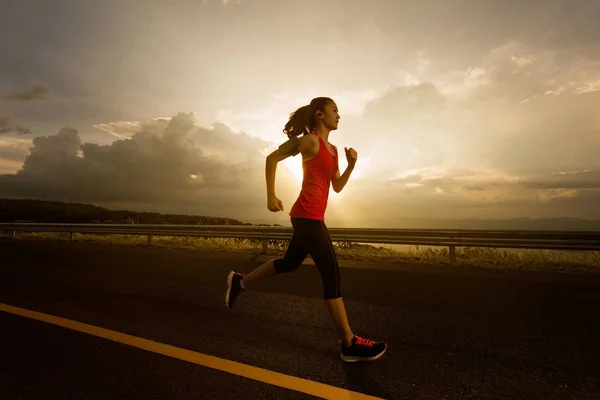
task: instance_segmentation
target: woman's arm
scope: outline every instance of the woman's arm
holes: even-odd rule
[[[283,204],[277,197],[275,193],[275,181],[277,164],[290,156],[295,155],[293,152],[282,153],[279,149],[277,149],[267,156],[266,160],[265,171],[267,191],[267,206],[270,211],[283,211]],[[295,148],[303,155],[309,155],[313,153],[316,153],[315,148],[316,141],[314,135],[306,135],[298,138],[299,143]]]
[[[357,159],[357,152],[352,148],[349,149],[345,148],[346,156],[348,162],[348,166],[342,175],[340,177],[339,166],[337,168],[335,176],[332,180],[332,184],[333,190],[337,193],[341,192],[347,183],[351,174],[354,169]]]
[[[354,165],[348,165],[348,166],[342,175],[340,175],[339,168],[337,169],[336,174],[333,180],[332,179],[332,184],[333,190],[337,193],[341,192],[347,183],[352,172],[354,168]]]

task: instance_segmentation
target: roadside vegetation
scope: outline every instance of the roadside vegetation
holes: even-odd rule
[[[207,216],[137,212],[125,210],[110,210],[89,204],[71,203],[37,200],[15,199],[0,199],[0,222],[9,222],[115,224],[166,224],[207,225],[253,225],[235,219]],[[467,265],[482,268],[499,269],[546,270],[572,272],[600,272],[600,252],[526,250],[456,247],[456,265]],[[391,247],[384,245],[371,245],[356,243],[339,242],[334,244],[339,260],[347,260],[401,263],[450,264],[448,247],[412,246]],[[259,240],[210,238],[175,236],[152,236],[152,245],[160,247],[242,252],[275,256],[283,255],[287,247],[287,240],[273,240],[263,243]],[[148,246],[147,236],[140,235],[88,234],[73,233],[72,240],[76,242],[93,242],[124,245]],[[70,240],[69,233],[36,233],[16,232],[15,240]],[[5,232],[0,235],[12,236],[12,232]]]
[[[519,250],[469,247],[456,247],[456,264],[492,269],[545,270],[571,272],[585,272],[600,273],[600,251]],[[344,242],[335,242],[334,246],[339,260],[373,261],[377,262],[404,263],[450,264],[448,247],[404,246],[401,250],[383,246]],[[179,236],[152,236],[151,245],[158,247],[241,252],[274,256],[284,255],[288,242],[284,240],[271,240],[263,242],[259,240],[191,237]],[[71,239],[75,242],[88,242],[140,246],[148,246],[148,238],[144,235],[85,234],[74,233]],[[50,240],[69,241],[69,233],[35,233],[17,232],[14,239],[29,240]]]

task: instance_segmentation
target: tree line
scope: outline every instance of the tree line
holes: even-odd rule
[[[29,223],[91,223],[114,224],[173,224],[196,225],[253,225],[235,219],[218,217],[177,214],[168,214],[148,212],[138,212],[126,210],[111,210],[89,204],[60,202],[54,201],[19,199],[0,199],[0,222]]]

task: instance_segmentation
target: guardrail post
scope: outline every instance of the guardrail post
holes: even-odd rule
[[[147,244],[148,246],[152,246],[152,236],[153,235],[149,234],[147,236]]]
[[[16,236],[16,232],[14,229],[12,232],[12,238],[15,238]]]
[[[73,239],[73,232],[69,232],[69,241],[72,241]]]
[[[266,240],[264,240],[260,243],[262,243],[262,253],[265,254],[266,254],[268,247],[268,241]]]
[[[449,252],[450,262],[452,263],[456,262],[456,246],[454,245],[450,245],[449,248]]]

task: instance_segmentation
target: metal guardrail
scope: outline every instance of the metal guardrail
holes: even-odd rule
[[[454,230],[432,229],[389,229],[367,228],[328,228],[333,242],[345,242],[391,244],[438,246],[448,247],[451,263],[456,260],[455,247],[479,247],[533,249],[600,251],[600,232],[592,231],[536,231],[514,230]],[[152,236],[185,236],[256,239],[265,241],[272,240],[289,240],[294,232],[291,227],[254,226],[248,225],[174,225],[152,224],[76,224],[54,223],[0,223],[0,231],[13,231],[13,238],[17,232],[69,232],[71,240],[74,233],[115,234],[144,235],[148,237],[148,245],[152,244]]]

